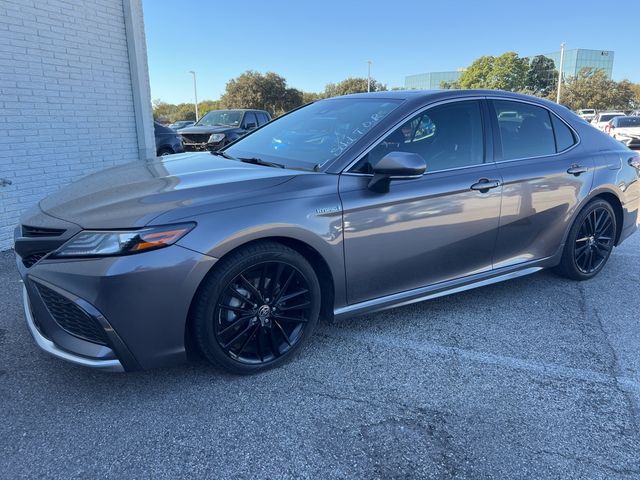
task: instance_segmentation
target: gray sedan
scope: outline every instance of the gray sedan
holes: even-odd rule
[[[105,370],[135,370],[170,365],[199,352],[220,369],[247,374],[279,365],[291,358],[312,334],[319,318],[341,318],[437,297],[521,276],[551,267],[570,280],[588,280],[602,271],[613,249],[636,231],[640,222],[640,156],[587,124],[566,108],[538,98],[504,92],[471,90],[428,92],[380,92],[327,99],[302,107],[256,130],[218,152],[175,155],[148,162],[135,162],[91,175],[49,197],[23,216],[14,236],[17,264],[24,283],[24,305],[29,329],[40,347],[65,360]]]

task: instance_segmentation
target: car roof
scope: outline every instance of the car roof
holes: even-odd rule
[[[557,105],[555,103],[540,97],[536,97],[528,95],[500,90],[480,89],[467,89],[463,90],[451,89],[439,89],[437,90],[401,90],[383,91],[351,94],[333,98],[384,98],[400,100],[435,100],[439,98],[472,97],[483,96],[500,97],[517,100],[517,99],[530,101],[533,100],[541,103]],[[330,98],[325,100],[332,100]]]
[[[265,110],[255,109],[249,109],[235,108],[233,109],[222,109],[210,110],[213,111],[219,111],[238,112],[262,112],[269,113]]]

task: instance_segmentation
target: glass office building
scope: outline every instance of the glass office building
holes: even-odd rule
[[[442,82],[446,82],[450,83],[459,79],[463,71],[447,71],[443,72],[432,72],[406,76],[405,79],[405,89],[418,89],[422,90],[429,89],[440,89]]]
[[[609,79],[612,75],[614,58],[614,52],[606,50],[574,49],[564,51],[563,75],[565,79],[569,77],[576,76],[581,69],[586,67],[594,69],[602,69]],[[431,72],[405,76],[405,89],[440,89],[442,82],[453,82],[459,79],[464,70],[462,69],[457,71]],[[560,60],[560,51],[543,55],[554,61],[557,70],[559,68]]]
[[[565,78],[576,76],[582,68],[600,69],[604,71],[608,79],[612,77],[614,57],[614,52],[605,50],[573,49],[564,51],[563,77]],[[543,55],[553,60],[558,70],[560,63],[560,51]]]

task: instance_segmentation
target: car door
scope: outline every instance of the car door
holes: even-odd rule
[[[497,233],[500,207],[501,183],[495,164],[485,162],[485,150],[490,153],[490,142],[483,127],[486,112],[480,99],[444,103],[427,109],[403,123],[368,150],[354,165],[340,176],[339,191],[343,205],[344,243],[348,302],[355,303],[492,269],[492,256]],[[373,165],[391,151],[419,153],[426,160],[427,172],[418,179],[392,181],[388,193],[376,193],[368,188]]]
[[[499,232],[494,255],[494,268],[505,267],[529,261],[550,257],[558,251],[577,205],[589,193],[593,178],[594,164],[592,158],[583,154],[578,145],[578,135],[553,112],[539,105],[517,101],[496,99],[489,102],[491,118],[494,126],[495,161],[503,181],[502,207]]]

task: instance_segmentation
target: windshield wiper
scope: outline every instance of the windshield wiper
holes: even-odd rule
[[[223,151],[211,151],[210,153],[213,155],[220,156],[227,159],[236,160],[236,158],[230,155]]]
[[[244,158],[241,157],[237,159],[245,163],[249,163],[253,164],[266,166],[278,168],[285,168],[287,167],[283,164],[278,163],[274,162],[270,162],[256,157]]]

